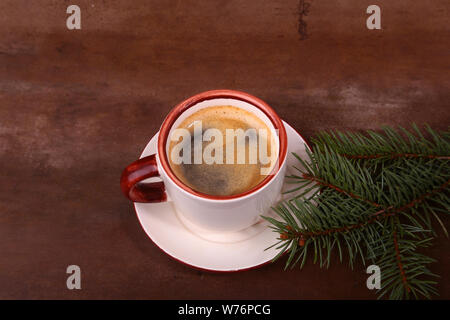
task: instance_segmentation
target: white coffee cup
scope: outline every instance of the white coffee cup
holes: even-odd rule
[[[253,225],[259,220],[260,215],[266,214],[279,198],[284,178],[286,166],[287,140],[285,128],[282,121],[272,108],[261,100],[246,93],[230,90],[214,90],[198,94],[184,101],[171,110],[160,128],[157,144],[157,153],[138,160],[126,167],[122,174],[121,181],[121,188],[126,197],[135,202],[155,202],[172,201],[178,213],[191,224],[201,229],[213,232],[237,232]],[[277,162],[272,172],[268,175],[256,186],[240,194],[229,196],[213,196],[196,191],[181,182],[171,169],[167,156],[170,133],[184,119],[200,109],[220,105],[231,105],[253,113],[264,122],[270,129],[276,138],[278,154]],[[159,177],[163,181],[153,182],[141,182],[151,177]]]

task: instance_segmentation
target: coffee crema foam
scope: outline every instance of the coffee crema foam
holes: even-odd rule
[[[261,173],[263,168],[270,169],[274,162],[266,163],[260,159],[259,150],[261,143],[266,144],[267,155],[271,157],[272,147],[276,142],[271,130],[262,120],[253,113],[237,107],[227,105],[225,106],[215,106],[203,108],[189,116],[178,125],[176,129],[185,129],[189,131],[192,137],[190,141],[183,141],[182,143],[190,143],[192,162],[177,164],[171,159],[172,152],[181,139],[176,141],[170,141],[168,155],[170,166],[175,175],[187,186],[201,193],[218,196],[229,196],[239,194],[251,189],[259,184],[267,176]],[[202,136],[207,129],[218,129],[222,134],[223,162],[208,164],[203,161],[198,164],[194,163],[194,128],[201,120]],[[234,160],[232,164],[226,162],[226,149],[227,145],[226,133],[227,129],[237,130],[241,128],[244,132],[249,129],[255,129],[258,141],[256,163],[251,163],[249,149],[251,145],[247,137],[244,143],[239,144],[238,139],[234,136]],[[238,151],[245,152],[245,163],[238,163]],[[203,150],[216,139],[212,138],[212,141],[200,141]],[[259,129],[267,131],[266,137],[259,134]]]

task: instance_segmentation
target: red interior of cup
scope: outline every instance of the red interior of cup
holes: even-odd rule
[[[287,135],[282,121],[272,108],[262,100],[246,93],[232,90],[213,90],[198,94],[178,104],[168,115],[162,125],[159,133],[158,144],[158,151],[160,162],[170,179],[176,183],[179,187],[192,194],[206,199],[219,200],[235,199],[252,193],[258,190],[268,183],[275,175],[281,167],[286,158],[287,150]],[[214,196],[199,192],[183,184],[172,171],[166,153],[166,146],[169,133],[172,126],[179,116],[191,107],[203,101],[218,98],[226,98],[244,101],[258,108],[263,111],[272,123],[274,128],[278,130],[279,140],[279,153],[278,158],[279,164],[276,172],[269,175],[253,188],[239,194],[228,196]]]

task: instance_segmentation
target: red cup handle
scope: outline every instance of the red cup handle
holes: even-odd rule
[[[140,183],[142,180],[153,177],[159,177],[156,160],[156,155],[150,155],[134,162],[127,166],[122,173],[120,184],[122,191],[127,198],[134,202],[140,202],[149,203],[168,201],[163,182]]]

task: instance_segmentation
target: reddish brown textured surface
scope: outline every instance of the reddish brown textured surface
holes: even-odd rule
[[[312,0],[309,14],[302,19],[307,25],[307,39],[299,40],[297,0],[249,1],[124,1],[43,1],[3,0],[0,6],[0,298],[64,298],[68,299],[93,298],[243,298],[314,299],[375,298],[374,294],[365,287],[366,275],[361,264],[352,270],[345,264],[334,263],[327,271],[309,263],[303,270],[282,271],[282,262],[238,274],[211,274],[190,269],[164,255],[146,236],[135,216],[132,205],[121,194],[119,180],[122,169],[137,158],[170,109],[183,99],[205,90],[223,88],[246,91],[268,102],[282,117],[307,137],[322,129],[374,129],[384,124],[407,126],[410,122],[427,123],[437,129],[446,129],[450,119],[449,4],[447,0],[421,1],[398,0],[324,1]],[[441,298],[450,298],[450,243],[442,236],[428,253],[439,261],[431,269],[441,275],[438,288]],[[82,9],[82,30],[70,31],[65,28],[66,7],[75,2]],[[368,31],[365,24],[367,6],[377,3],[382,9],[382,30]],[[82,268],[82,290],[67,291],[65,268],[75,263]],[[449,218],[444,218],[445,225],[449,227]]]

